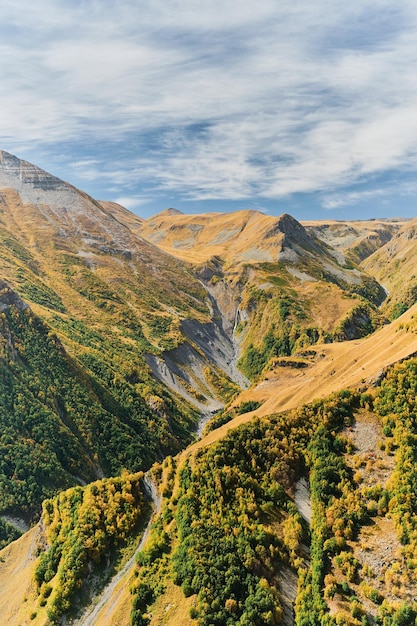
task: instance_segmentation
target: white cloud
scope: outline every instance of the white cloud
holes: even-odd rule
[[[116,197],[113,201],[119,204],[128,209],[133,210],[139,207],[148,205],[150,200],[149,198],[137,196],[121,196],[120,197]]]
[[[417,192],[417,183],[408,182],[398,182],[394,184],[390,183],[382,187],[378,186],[370,190],[365,190],[328,194],[323,197],[323,206],[325,209],[332,210],[342,207],[351,207],[366,202],[378,200],[378,203],[384,200],[388,196],[392,194],[397,196],[415,196]]]
[[[387,170],[417,167],[417,80],[415,72],[417,57],[417,13],[414,3],[403,0],[394,5],[383,0],[355,0],[344,4],[328,0],[291,2],[270,0],[198,3],[194,0],[156,1],[111,0],[12,2],[3,0],[0,33],[0,130],[6,149],[50,151],[69,141],[74,152],[66,159],[82,181],[105,181],[122,195],[139,196],[133,190],[141,185],[196,199],[280,198],[296,192],[331,191]]]

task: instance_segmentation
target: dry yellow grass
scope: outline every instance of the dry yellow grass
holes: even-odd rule
[[[299,299],[305,298],[309,304],[308,309],[310,317],[311,323],[327,332],[333,332],[338,323],[348,315],[356,301],[349,297],[344,295],[338,287],[331,283],[316,282],[304,281],[296,286],[298,300]]]
[[[105,201],[100,201],[100,205],[109,213],[122,224],[126,226],[131,230],[137,234],[138,234],[144,222],[142,218],[132,213],[121,205],[115,202]]]
[[[38,524],[19,539],[0,551],[0,625],[11,626],[45,626],[48,622],[45,610],[39,606],[33,579],[38,544],[41,532]]]
[[[365,382],[376,378],[384,368],[417,352],[417,334],[406,330],[405,325],[417,318],[417,305],[414,305],[410,310],[394,322],[383,327],[372,335],[361,340],[329,344],[321,344],[315,347],[318,357],[309,367],[302,369],[287,367],[277,368],[269,373],[261,383],[241,393],[235,401],[234,406],[249,400],[262,402],[261,406],[255,411],[238,416],[228,423],[213,431],[189,448],[187,452],[193,452],[222,438],[229,430],[249,421],[256,415],[265,416],[311,402],[346,388],[358,387]]]
[[[129,227],[162,249],[178,258],[196,264],[205,262],[214,256],[219,256],[227,262],[277,261],[277,254],[281,251],[282,234],[277,229],[271,237],[271,233],[281,218],[263,214],[259,211],[245,210],[229,213],[185,214],[168,209],[139,224],[129,221]],[[388,228],[394,232],[408,223],[408,220],[378,220],[339,222],[334,220],[322,221],[303,221],[302,226],[321,229],[320,238],[344,252],[364,240],[378,237],[378,232]],[[113,215],[123,223],[125,218],[122,211],[119,216],[116,209],[112,209],[108,203],[101,203],[112,211]]]
[[[214,256],[220,256],[227,262],[276,261],[282,238],[282,233],[277,234],[269,240],[265,240],[265,234],[277,224],[279,218],[265,215],[257,211],[246,210],[233,213],[211,213],[194,215],[174,214],[169,211],[165,211],[153,217],[145,222],[141,230],[142,236],[165,251],[180,259],[197,264],[205,262]]]
[[[129,581],[132,575],[132,570],[130,570],[117,586],[113,592],[111,597],[96,617],[95,623],[99,626],[130,626],[130,617],[132,598],[129,591]]]
[[[241,394],[236,403],[249,399],[257,399],[265,402],[257,411],[239,416],[229,423],[210,433],[200,441],[189,447],[184,454],[191,454],[223,437],[231,429],[250,420],[256,415],[265,415],[299,405],[328,395],[343,388],[361,385],[363,380],[375,378],[383,368],[417,351],[417,334],[406,331],[404,327],[417,313],[417,304],[398,320],[365,339],[356,341],[315,346],[320,356],[309,368],[300,370],[286,367],[270,373],[267,380]],[[32,580],[38,532],[37,527],[0,552],[6,562],[0,564],[0,576],[2,583],[0,590],[0,623],[12,626],[43,626],[47,623],[44,613],[36,604]],[[188,614],[193,600],[183,598],[180,590],[173,585],[158,601],[152,609],[152,626],[166,624],[190,626],[194,624]],[[128,626],[130,609],[129,574],[116,589],[112,598],[97,618],[97,626]],[[36,610],[38,616],[30,621],[30,614]]]
[[[172,583],[167,585],[164,595],[160,596],[152,608],[150,626],[196,626],[197,622],[190,617],[190,610],[194,602],[195,595],[185,599],[180,587],[176,586]]]

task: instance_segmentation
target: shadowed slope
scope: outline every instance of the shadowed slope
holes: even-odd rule
[[[296,407],[328,396],[332,393],[351,387],[356,388],[370,385],[382,375],[384,368],[417,353],[417,304],[397,320],[382,328],[369,337],[360,340],[330,344],[320,344],[309,350],[304,357],[302,352],[298,359],[277,359],[274,368],[267,372],[263,381],[240,394],[234,402],[234,407],[248,400],[261,402],[261,406],[255,411],[238,416],[223,426],[211,432],[201,440],[191,446],[188,450],[196,450],[222,438],[228,430],[253,419],[255,415],[264,416]],[[300,362],[306,366],[300,368]]]
[[[328,341],[358,338],[372,332],[382,321],[375,306],[383,301],[386,293],[375,280],[350,261],[345,255],[317,237],[289,215],[275,217],[249,210],[228,214],[217,213],[213,214],[187,215],[167,210],[144,222],[141,228],[142,235],[172,255],[189,262],[194,268],[194,272],[211,294],[223,319],[223,325],[234,337],[239,349],[241,370],[251,379],[259,375],[271,357],[289,355],[295,350],[323,339]]]
[[[369,257],[363,263],[363,267],[375,276],[386,289],[388,293],[388,297],[383,307],[391,318],[397,317],[413,304],[417,299],[417,220],[413,220],[408,223],[385,245]]]

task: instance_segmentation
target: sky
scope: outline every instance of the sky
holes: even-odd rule
[[[113,200],[146,218],[170,206],[187,213],[256,209],[274,215],[289,213],[297,219],[358,219],[417,216],[417,7],[415,0],[349,0],[165,0],[0,0],[0,148],[27,160],[60,177],[100,200]]]

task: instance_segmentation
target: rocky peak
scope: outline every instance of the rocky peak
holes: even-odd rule
[[[40,168],[9,153],[1,150],[0,153],[0,186],[11,186],[15,188],[20,186],[24,186],[28,185],[33,188],[45,190],[57,189],[66,185],[64,181],[46,172]]]
[[[25,207],[19,209],[19,223],[24,212],[24,221],[33,223],[33,232],[38,232],[43,240],[59,237],[62,241],[75,237],[82,238],[86,246],[103,247],[105,252],[110,247],[117,251],[131,251],[131,234],[128,228],[114,218],[109,210],[86,194],[59,178],[26,161],[20,159],[4,151],[0,151],[0,189],[13,189],[18,193]]]
[[[308,234],[302,225],[294,218],[288,214],[284,214],[278,218],[279,222],[279,227],[282,232],[289,237],[293,237],[297,238],[299,237],[308,238]]]
[[[151,220],[158,218],[172,217],[175,216],[183,215],[183,212],[177,209],[173,208],[168,208],[164,210],[149,218]]]
[[[294,218],[288,214],[282,214],[277,220],[274,226],[267,231],[265,238],[271,238],[281,234],[283,235],[282,242],[282,249],[288,248],[301,247],[305,249],[313,249],[320,251],[321,247],[315,237],[311,237],[303,226]]]

